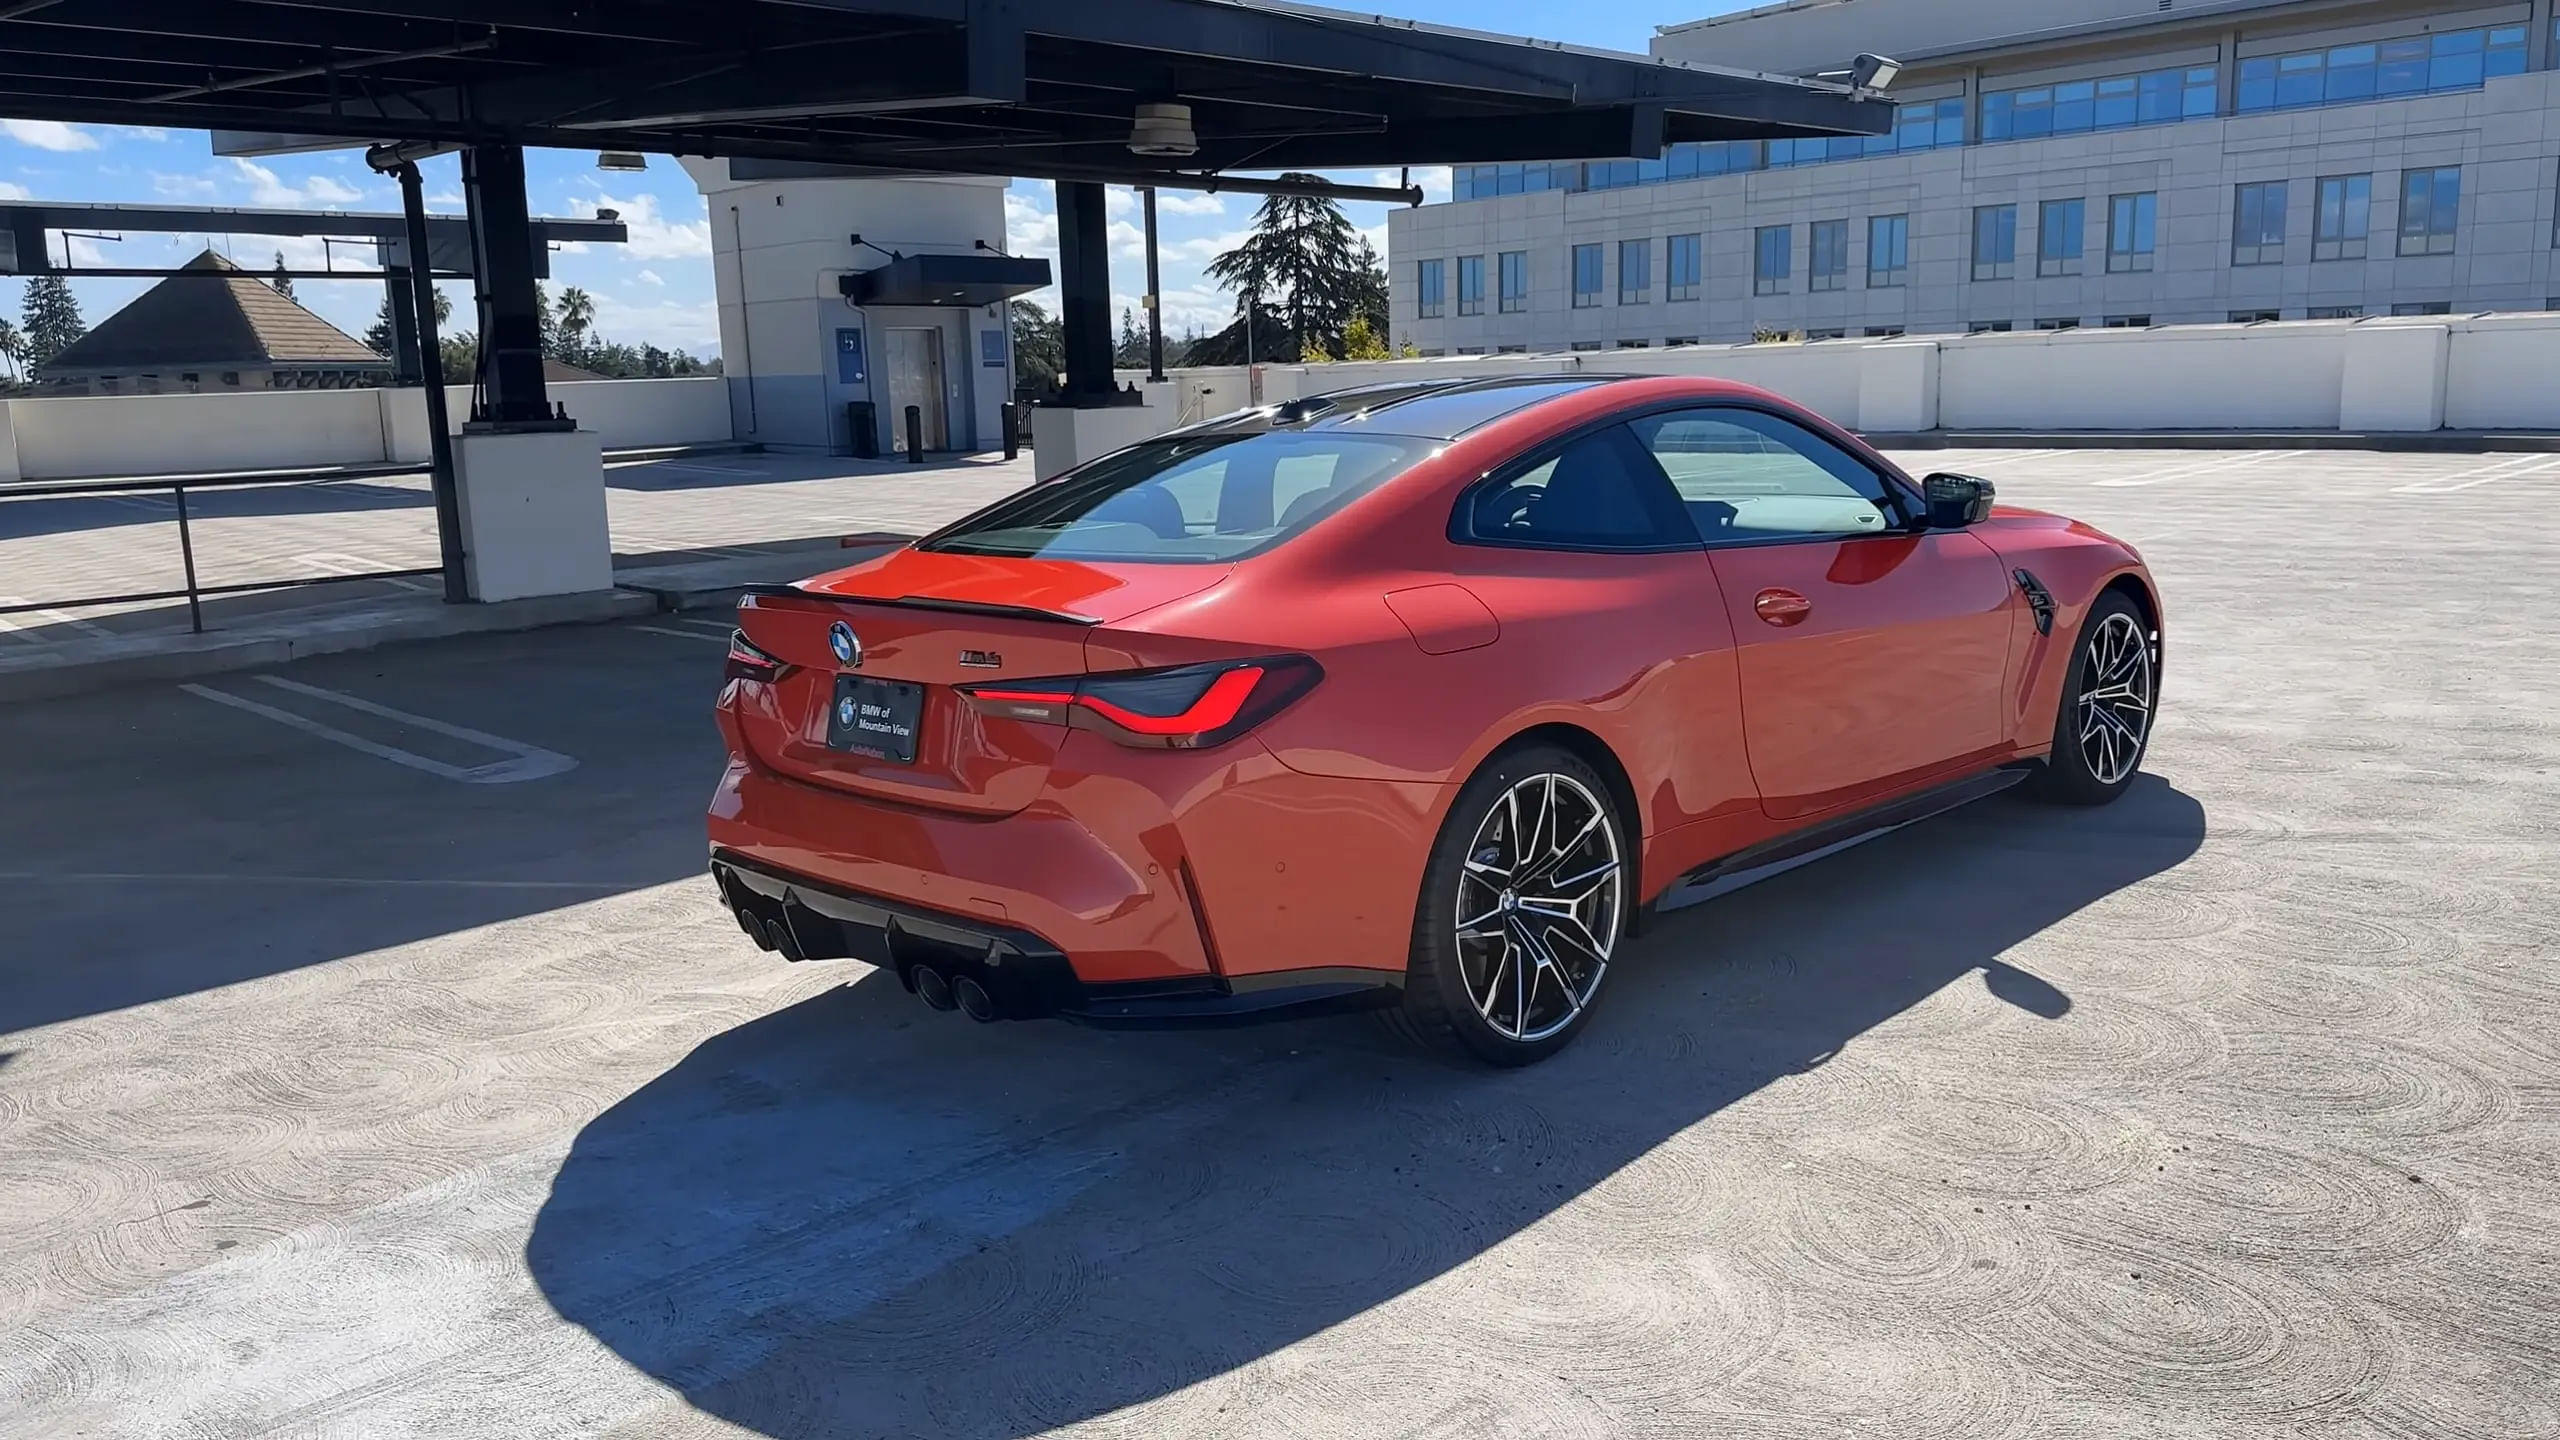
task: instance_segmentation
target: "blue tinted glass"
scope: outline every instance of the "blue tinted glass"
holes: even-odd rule
[[[2279,62],[2275,101],[2279,109],[2321,104],[2325,95],[2325,52],[2310,52],[2282,57]]]
[[[2495,77],[2524,73],[2526,66],[2526,31],[2524,27],[2505,27],[2489,31],[2487,38],[2487,75]]]
[[[2242,61],[2235,109],[2242,113],[2266,110],[2274,107],[2276,99],[2276,63],[2271,57]]]
[[[2149,74],[2140,77],[2137,117],[2138,123],[2147,124],[2162,123],[2179,118],[2182,104],[2182,81],[2179,73],[2174,71]]]
[[[1638,184],[1658,183],[1667,178],[1669,173],[1667,158],[1656,158],[1638,162]]]
[[[1965,102],[1959,99],[1941,102],[1937,122],[1937,143],[1940,148],[1964,144],[1965,118]]]
[[[2094,85],[2089,81],[2054,86],[2053,133],[2060,134],[2085,132],[2093,128],[2095,118]]]
[[[2095,112],[2095,128],[2110,129],[2131,126],[2139,122],[2140,112],[2137,95],[2139,81],[2137,77],[2128,76],[2107,79],[2098,82]]]
[[[1984,96],[1983,137],[1986,141],[2011,139],[2014,133],[2014,113],[2015,95],[2008,93],[1997,93]]]
[[[2460,169],[2448,168],[2436,171],[2430,215],[2430,229],[2433,234],[2448,236],[2457,231],[2460,190]]]
[[[2422,38],[2389,42],[2380,47],[2380,66],[2377,81],[2377,93],[2384,96],[2422,93],[2428,86],[2428,42]]]

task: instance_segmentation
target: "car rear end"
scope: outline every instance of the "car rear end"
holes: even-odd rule
[[[1058,1014],[1100,1020],[1243,1009],[1201,886],[1201,854],[1233,855],[1263,816],[1319,807],[1250,733],[1324,681],[1314,656],[1151,630],[1141,617],[1229,585],[1242,564],[1361,490],[1351,485],[1286,522],[1268,500],[1224,534],[1165,512],[1166,501],[1082,472],[1039,488],[927,541],[831,577],[750,594],[742,604],[717,715],[730,755],[708,818],[715,879],[749,936],[792,959],[855,958],[893,970],[930,1002],[989,1018]],[[1221,443],[1170,442],[1138,473],[1196,474]],[[1399,441],[1356,455],[1371,483],[1425,452]],[[1207,462],[1225,473],[1239,470],[1233,455]],[[1063,502],[1071,519],[1041,518]]]

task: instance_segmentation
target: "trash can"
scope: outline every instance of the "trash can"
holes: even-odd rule
[[[878,435],[875,404],[868,401],[850,401],[845,403],[852,453],[859,458],[876,459],[879,455]]]

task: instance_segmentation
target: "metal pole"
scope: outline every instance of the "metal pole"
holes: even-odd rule
[[[1008,401],[1002,405],[1000,411],[1002,422],[1003,448],[1005,457],[1008,461],[1019,458],[1021,407],[1018,403]]]
[[[190,523],[185,486],[172,486],[180,532],[185,579],[192,631],[199,634],[204,633],[196,567],[192,549]]]
[[[1161,382],[1165,380],[1164,351],[1158,242],[1157,191],[1151,186],[1142,188],[1147,272],[1146,307],[1149,313],[1150,351],[1150,381]]]
[[[921,425],[921,408],[915,404],[904,407],[904,415],[909,463],[921,465],[924,461]]]
[[[416,320],[431,456],[431,469],[445,600],[456,605],[470,600],[459,514],[457,475],[448,420],[421,175],[414,163],[403,163],[396,172],[403,194],[410,262],[409,271]]]

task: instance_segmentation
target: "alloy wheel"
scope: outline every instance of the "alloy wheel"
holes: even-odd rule
[[[1605,974],[1620,928],[1624,873],[1617,832],[1604,801],[1571,775],[1548,772],[1524,778],[1505,791],[1478,828],[1462,872],[1454,920],[1461,981],[1484,1023],[1504,1039],[1525,1043],[1541,1041],[1570,1026],[1591,1001]]]
[[[2081,755],[2090,773],[2101,786],[2122,784],[2140,762],[2153,712],[2154,672],[2151,645],[2133,616],[2120,611],[2108,614],[2088,639],[2084,660],[2084,686],[2077,701]]]

